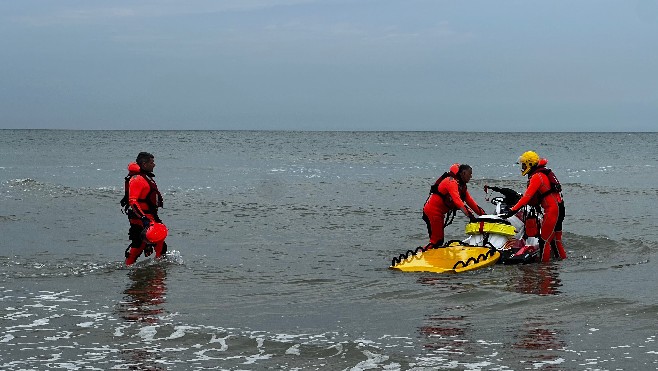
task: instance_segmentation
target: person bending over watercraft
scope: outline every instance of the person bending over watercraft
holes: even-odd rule
[[[457,210],[461,210],[471,221],[475,220],[474,213],[481,215],[485,214],[484,210],[476,203],[467,190],[467,184],[472,177],[472,169],[469,165],[463,164],[453,164],[448,172],[445,173],[431,186],[430,193],[423,208],[423,219],[427,225],[429,237],[429,243],[425,246],[425,250],[436,247],[442,246],[444,242],[444,227],[450,224]]]
[[[545,165],[549,162],[545,159],[541,159],[535,151],[526,151],[519,157],[518,162],[521,166],[521,172],[522,176],[528,175],[528,184],[525,193],[519,200],[502,218],[508,218],[514,215],[526,205],[540,205],[543,210],[544,217],[540,227],[540,261],[545,262],[550,262],[552,249],[560,259],[567,259],[566,252],[562,243],[562,226],[565,215],[565,207],[561,192],[561,186],[555,174]]]
[[[130,224],[129,235],[131,242],[125,252],[125,265],[132,265],[142,253],[149,257],[154,249],[158,259],[167,253],[167,245],[163,240],[155,242],[149,241],[149,232],[153,233],[153,229],[149,230],[149,226],[154,226],[162,221],[158,216],[158,208],[163,207],[163,199],[154,180],[153,170],[155,166],[154,156],[147,152],[139,152],[135,162],[129,164],[128,169],[129,173],[125,178],[125,195],[121,202]],[[156,225],[164,227],[161,223]]]

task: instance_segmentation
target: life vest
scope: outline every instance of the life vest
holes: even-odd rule
[[[458,183],[459,194],[462,200],[466,200],[467,185],[457,178],[455,173],[451,172],[446,172],[438,178],[436,182],[430,187],[430,195],[435,194],[439,195],[444,201],[445,205],[452,209],[456,209],[453,201],[451,197],[448,193],[443,193],[439,191],[439,185],[447,178],[451,178],[455,179]]]
[[[120,202],[120,203],[123,208],[124,213],[128,214],[131,210],[129,203],[129,184],[131,179],[136,176],[140,176],[144,178],[149,185],[149,191],[145,197],[137,200],[140,204],[140,206],[145,213],[153,214],[157,214],[158,208],[163,207],[163,199],[161,194],[158,189],[157,185],[153,179],[154,175],[155,174],[143,172],[137,163],[132,163],[128,165],[129,174],[123,179],[125,180],[124,189],[124,196]]]
[[[540,192],[536,196],[536,200],[538,205],[548,194],[556,193],[561,194],[562,190],[561,184],[551,169],[545,167],[541,165],[534,169],[530,172],[528,178],[529,179],[537,172],[543,173],[548,178],[550,186],[549,190],[545,192]],[[529,186],[530,181],[528,179],[528,184]]]

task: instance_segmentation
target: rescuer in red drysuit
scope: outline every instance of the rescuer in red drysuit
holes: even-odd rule
[[[436,247],[442,246],[444,242],[444,226],[450,224],[454,216],[456,210],[460,210],[472,221],[476,221],[472,209],[476,214],[481,215],[485,214],[484,210],[476,203],[467,190],[467,184],[470,180],[472,176],[472,168],[468,165],[452,164],[450,171],[443,174],[430,189],[430,194],[423,208],[423,220],[426,222],[429,236],[429,243],[425,246],[425,250]]]
[[[521,165],[522,175],[528,175],[528,186],[523,196],[503,217],[508,218],[515,214],[523,207],[528,204],[541,206],[544,214],[540,229],[540,262],[547,262],[551,260],[552,248],[560,259],[566,259],[567,255],[562,242],[562,226],[565,215],[565,208],[561,193],[561,185],[552,171],[546,167],[548,160],[539,158],[536,152],[528,151],[520,156],[518,161]]]
[[[155,164],[153,155],[146,152],[140,152],[137,157],[136,162],[130,163],[128,167],[129,174],[125,178],[125,195],[121,203],[125,210],[130,222],[129,237],[131,243],[125,253],[125,265],[132,265],[142,253],[149,257],[154,249],[157,259],[166,254],[167,245],[163,240],[156,243],[150,243],[146,238],[146,232],[150,225],[162,222],[158,216],[158,208],[163,207],[163,200],[155,182],[153,171]]]

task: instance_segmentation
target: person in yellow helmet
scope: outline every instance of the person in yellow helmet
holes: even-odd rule
[[[554,173],[547,166],[548,160],[540,158],[535,151],[526,151],[519,157],[518,162],[521,166],[521,176],[528,176],[528,184],[525,193],[515,205],[503,217],[508,218],[519,212],[521,208],[529,204],[542,206],[544,217],[540,229],[540,258],[543,263],[551,260],[551,250],[555,251],[556,255],[561,259],[567,259],[566,252],[562,243],[562,226],[565,215],[565,207],[561,192],[561,185]]]

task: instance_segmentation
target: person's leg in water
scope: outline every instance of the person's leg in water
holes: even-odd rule
[[[141,224],[131,223],[129,231],[129,238],[131,241],[131,243],[125,252],[125,264],[130,265],[134,264],[137,259],[142,253],[146,246],[146,242],[143,238],[142,234],[143,230],[143,226]]]
[[[540,230],[540,242],[539,240],[540,253],[539,257],[541,262],[549,262],[551,259],[551,249],[553,241],[555,237],[555,228],[558,218],[559,212],[557,206],[550,206],[544,209],[544,216]]]
[[[158,259],[162,258],[162,257],[166,256],[167,250],[167,245],[165,241],[157,242],[154,246],[155,254],[156,252],[155,258]]]
[[[443,214],[431,212],[429,216],[425,210],[423,212],[423,219],[426,223],[429,237],[429,243],[423,248],[426,250],[433,248],[442,246],[444,242],[444,216]]]
[[[566,214],[565,210],[564,201],[558,205],[559,207],[559,213],[556,225],[555,226],[555,234],[553,242],[555,250],[560,259],[566,259],[567,257],[566,251],[563,245],[562,240],[562,227],[564,218]]]

